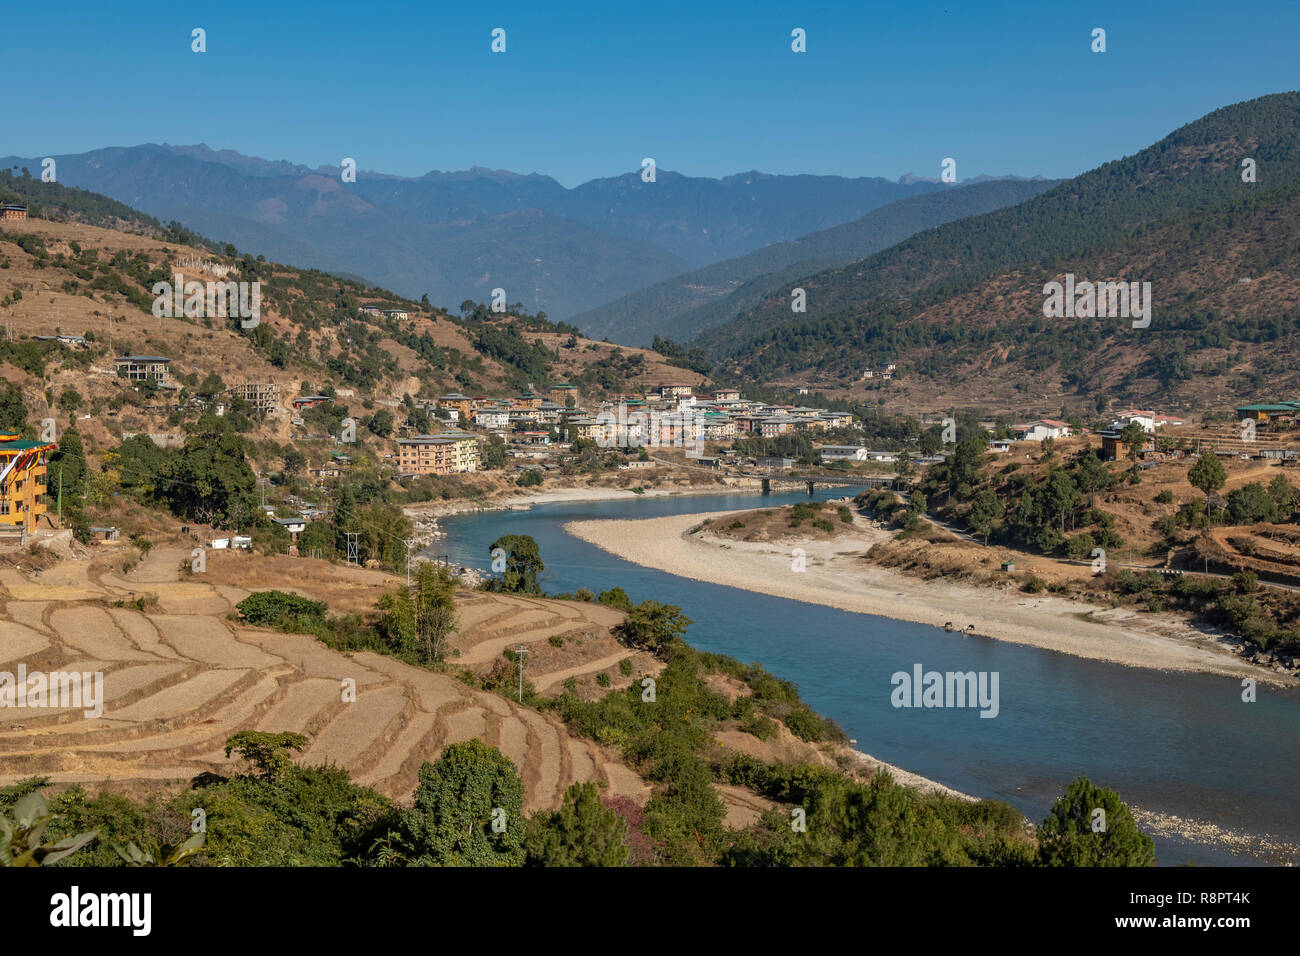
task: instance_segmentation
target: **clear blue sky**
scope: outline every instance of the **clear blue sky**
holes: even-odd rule
[[[937,176],[942,158],[955,157],[959,179],[982,173],[1069,176],[1139,149],[1221,105],[1299,87],[1300,2],[1294,0],[1070,3],[1057,0],[811,3],[617,2],[348,2],[71,2],[5,4],[4,109],[0,153],[39,156],[148,142],[197,143],[316,166],[355,156],[360,168],[405,175],[477,165],[550,174],[567,186],[635,169],[649,155],[663,168],[706,177],[743,172]],[[208,53],[190,52],[192,27],[206,28]],[[1090,52],[1092,28],[1106,28],[1108,53]],[[507,30],[507,53],[489,52],[492,28]],[[792,28],[807,30],[808,53],[790,52]]]

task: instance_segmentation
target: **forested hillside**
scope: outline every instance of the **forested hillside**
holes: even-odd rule
[[[840,318],[779,327],[751,339],[752,354],[740,366],[760,379],[778,377],[792,368],[811,368],[823,380],[852,385],[863,368],[897,362],[906,368],[899,390],[911,395],[940,381],[953,392],[1001,406],[1057,389],[1061,397],[1091,404],[1093,400],[1192,407],[1227,392],[1240,397],[1300,388],[1300,373],[1289,358],[1300,345],[1300,207],[1300,183],[1225,205],[1208,213],[1190,213],[1101,246],[1083,256],[1055,259],[984,279],[928,290],[905,302],[887,302]],[[1134,328],[1130,317],[1048,318],[1043,315],[1043,286],[1069,272],[1088,278],[1150,278],[1155,303],[1149,328]]]
[[[1042,275],[1071,271],[1088,278],[1151,281],[1156,291],[1157,328],[1169,329],[1169,320],[1192,321],[1185,313],[1171,316],[1169,311],[1199,288],[1194,275],[1218,261],[1222,250],[1200,242],[1206,229],[1224,229],[1220,242],[1242,245],[1243,237],[1232,228],[1236,215],[1265,216],[1271,204],[1279,203],[1279,223],[1290,222],[1288,186],[1300,181],[1300,93],[1289,92],[1227,107],[1191,123],[1138,154],[1103,165],[1018,206],[940,226],[913,237],[860,263],[791,281],[807,290],[808,314],[791,314],[789,291],[783,288],[743,315],[702,335],[697,342],[714,355],[731,357],[734,372],[765,378],[793,374],[841,376],[849,366],[912,347],[929,348],[938,332],[924,331],[920,313],[1000,275],[999,287],[1034,291],[1016,314],[1042,316]],[[1002,313],[1002,304],[975,294],[939,338],[960,342],[973,337],[1004,352],[1026,347],[1023,321],[1000,329],[965,329],[972,302]],[[1186,231],[1188,244],[1177,258],[1142,259],[1143,230],[1157,223]],[[1282,299],[1255,301],[1237,299],[1237,312],[1250,315],[1284,304]],[[951,355],[914,356],[915,362],[929,368],[951,364]],[[1077,336],[1081,347],[1093,340],[1090,330],[1065,331],[1058,322],[1056,336]],[[1254,159],[1257,181],[1243,182],[1244,159]],[[1109,272],[1086,276],[1104,258]],[[1267,247],[1257,253],[1241,249],[1242,257],[1268,257]],[[1168,291],[1190,281],[1172,301]]]

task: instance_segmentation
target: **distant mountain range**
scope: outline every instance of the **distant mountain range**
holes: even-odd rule
[[[675,275],[848,222],[898,199],[959,188],[935,182],[802,175],[778,176],[752,172],[716,179],[690,177],[660,168],[653,183],[642,182],[640,170],[567,189],[548,176],[476,168],[406,178],[361,170],[355,183],[342,183],[339,170],[257,158],[208,146],[146,145],[55,156],[59,183],[103,194],[164,221],[178,220],[193,230],[278,261],[356,276],[414,298],[427,293],[433,303],[454,307],[466,298],[487,302],[494,287],[505,288],[507,299],[562,320]],[[41,157],[0,158],[0,167],[25,166],[39,175]]]

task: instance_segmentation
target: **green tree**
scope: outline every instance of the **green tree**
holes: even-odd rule
[[[632,612],[633,605],[625,590],[621,587],[616,587],[600,592],[596,599],[598,603],[610,606],[626,612]]]
[[[528,865],[569,867],[582,866],[610,867],[626,865],[629,851],[626,841],[627,823],[616,811],[605,806],[599,798],[599,791],[595,783],[574,783],[567,789],[561,809],[537,814],[529,820],[525,849]]]
[[[11,433],[21,433],[26,425],[27,415],[26,407],[23,401],[21,391],[13,382],[5,381],[0,389],[0,431]]]
[[[506,461],[506,443],[498,434],[492,434],[483,448],[481,462],[484,470],[490,470],[504,468]]]
[[[212,402],[226,390],[226,385],[220,376],[214,372],[209,372],[196,388],[195,393],[197,397],[205,402]]]
[[[631,611],[619,630],[631,646],[645,649],[657,655],[664,653],[673,642],[683,637],[693,621],[677,606],[649,600],[636,605]]]
[[[1268,487],[1268,492],[1276,506],[1278,513],[1278,520],[1288,520],[1294,510],[1296,495],[1296,491],[1284,475],[1278,473],[1271,481]]]
[[[1153,866],[1155,861],[1154,841],[1137,827],[1130,811],[1113,790],[1093,785],[1086,777],[1079,777],[1071,783],[1065,794],[1056,801],[1039,831],[1040,861],[1045,866]]]
[[[411,864],[427,866],[517,866],[523,864],[526,827],[522,812],[524,789],[514,764],[497,749],[475,738],[464,742],[449,744],[435,763],[421,765],[413,806],[402,815],[403,838]]]
[[[386,438],[392,435],[394,426],[394,420],[392,415],[387,409],[380,409],[366,420],[366,427],[375,435]]]
[[[81,405],[83,400],[81,395],[76,389],[69,386],[62,391],[57,402],[64,411],[71,412],[75,412]]]
[[[983,536],[986,545],[994,523],[1004,515],[1005,510],[997,494],[990,488],[984,488],[974,498],[968,517],[968,521],[972,529]]]
[[[1130,420],[1120,433],[1119,440],[1128,448],[1128,457],[1135,462],[1139,452],[1149,441],[1148,435],[1141,423],[1135,420]]]
[[[421,562],[418,568],[414,599],[414,629],[419,659],[424,663],[432,663],[443,659],[446,641],[455,630],[457,621],[454,599],[456,583],[447,567],[435,567],[431,562]]]
[[[193,425],[183,447],[165,458],[160,471],[156,493],[170,508],[175,515],[204,523],[231,525],[238,528],[256,512],[256,480],[246,456],[250,446],[248,440],[236,434],[224,420],[214,415],[206,415]]]
[[[86,467],[83,443],[79,432],[72,427],[64,432],[56,450],[50,457],[49,476],[49,489],[57,493],[61,487],[65,505],[81,496],[85,490],[86,482]]]
[[[493,560],[493,570],[500,570],[501,577],[490,581],[490,590],[512,593],[542,594],[537,578],[545,570],[536,542],[531,536],[510,534],[497,539],[489,547],[489,553]],[[504,560],[504,568],[499,567]]]
[[[1191,467],[1188,472],[1188,481],[1203,492],[1207,497],[1212,493],[1223,487],[1226,482],[1226,472],[1223,465],[1216,454],[1212,451],[1205,451]]]
[[[287,751],[301,751],[308,741],[304,735],[290,732],[274,733],[255,731],[242,731],[227,739],[224,752],[228,758],[233,751],[253,765],[261,779],[272,780],[281,777],[292,764]]]

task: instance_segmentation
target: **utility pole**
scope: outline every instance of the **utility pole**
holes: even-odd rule
[[[411,564],[411,548],[413,543],[413,539],[404,539],[404,543],[406,550],[406,581],[408,589],[411,585],[411,578],[410,574]]]
[[[529,651],[525,646],[521,645],[515,649],[519,665],[519,702],[522,703],[522,690],[524,663],[524,655]]]

